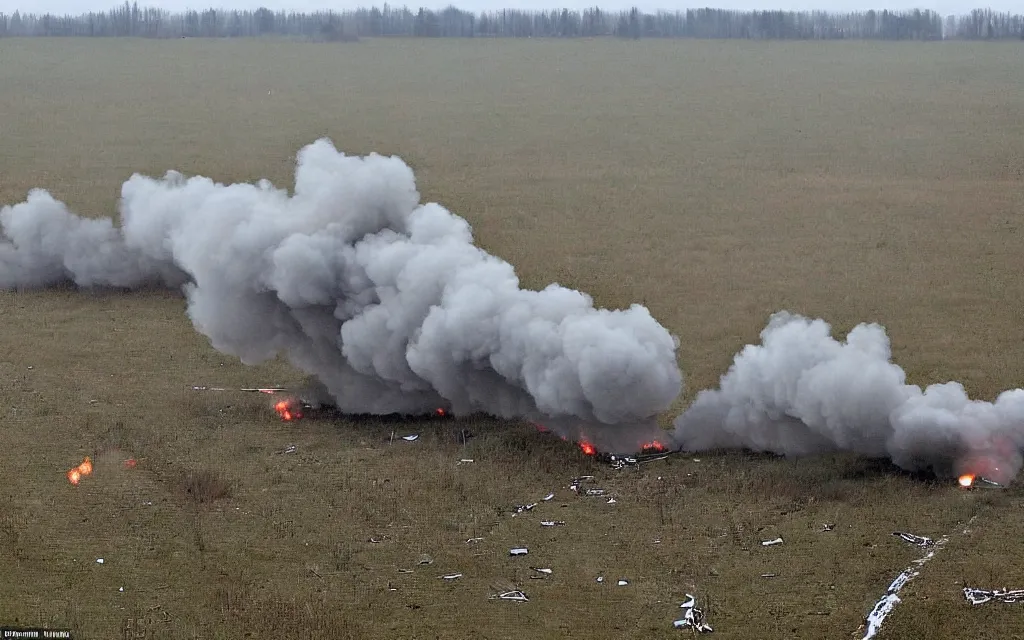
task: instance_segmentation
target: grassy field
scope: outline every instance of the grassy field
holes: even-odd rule
[[[643,301],[679,338],[688,388],[677,409],[723,374],[736,351],[756,339],[770,313],[782,308],[828,319],[841,334],[860,321],[880,321],[890,330],[895,358],[918,385],[956,379],[983,399],[1021,383],[1024,355],[1021,219],[1024,206],[1024,71],[1016,44],[541,41],[369,41],[347,46],[283,42],[43,40],[0,40],[0,203],[21,202],[29,188],[43,187],[90,216],[113,213],[121,183],[135,171],[159,175],[171,168],[228,181],[267,179],[290,186],[295,151],[325,134],[347,153],[398,153],[415,169],[424,199],[438,201],[471,221],[480,245],[514,263],[529,287],[554,281],[590,292],[605,307]],[[967,605],[960,586],[1024,588],[1022,490],[969,492],[896,473],[885,464],[838,455],[796,461],[741,454],[680,456],[633,471],[614,471],[522,425],[433,421],[399,424],[277,420],[264,396],[188,392],[190,385],[292,385],[303,376],[280,363],[250,369],[217,353],[190,327],[181,297],[159,291],[126,295],[49,291],[0,295],[0,479],[0,623],[68,625],[83,639],[136,638],[663,638],[689,633],[671,628],[687,592],[695,594],[718,638],[744,639],[851,638],[894,577],[922,553],[891,534],[900,531],[950,540],[908,585],[878,638],[1024,639],[1024,605]],[[573,476],[588,473],[618,501],[578,497],[567,488]],[[491,590],[508,582],[528,593],[528,604],[488,600]],[[76,487],[63,474],[89,454],[96,470]],[[515,517],[508,511],[551,493],[557,497]],[[389,443],[393,429],[421,439]],[[550,567],[552,575],[535,581],[530,567]],[[530,548],[526,558],[508,557],[516,545]]]

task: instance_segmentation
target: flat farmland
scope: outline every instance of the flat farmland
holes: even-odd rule
[[[666,427],[700,389],[715,386],[738,350],[754,342],[772,312],[784,309],[828,320],[840,336],[861,321],[881,322],[912,384],[960,380],[974,397],[990,400],[1024,378],[1024,221],[1024,69],[1020,44],[569,40],[374,40],[341,44],[265,40],[0,39],[0,204],[20,203],[31,188],[45,188],[83,216],[114,216],[121,184],[135,172],[158,176],[172,169],[229,183],[266,179],[290,188],[298,149],[325,135],[347,154],[397,154],[414,169],[423,201],[437,201],[471,223],[478,245],[514,264],[526,287],[557,283],[585,291],[606,308],[641,302],[679,339],[686,389],[664,421]],[[525,424],[486,420],[361,421],[312,419],[283,423],[260,394],[190,391],[193,385],[236,387],[300,384],[304,375],[281,362],[249,367],[216,351],[192,326],[177,292],[91,293],[63,290],[0,293],[0,624],[69,626],[82,638],[671,638],[687,593],[695,594],[718,638],[851,638],[894,578],[925,552],[892,535],[896,530],[948,540],[906,588],[877,638],[1024,639],[1024,604],[968,605],[962,586],[1024,588],[1022,490],[972,491],[900,472],[887,463],[838,454],[795,460],[737,452],[681,455],[632,470],[614,470]],[[617,499],[577,496],[567,485],[584,473]],[[89,455],[93,474],[73,487],[64,474]],[[527,604],[488,598],[509,584],[528,593]],[[556,495],[514,518],[511,509]],[[528,547],[526,558],[508,556],[512,547]]]

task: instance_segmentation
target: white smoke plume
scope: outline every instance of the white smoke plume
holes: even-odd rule
[[[588,295],[553,284],[540,291],[522,289],[512,266],[474,246],[470,224],[436,203],[420,204],[413,171],[399,157],[348,157],[323,138],[298,152],[293,195],[268,183],[223,185],[204,177],[185,177],[173,170],[160,180],[136,174],[121,187],[121,224],[78,217],[44,191],[32,191],[25,202],[0,210],[0,288],[42,287],[68,281],[82,287],[183,286],[189,318],[214,348],[251,365],[284,354],[294,366],[319,378],[341,411],[353,413],[429,413],[442,406],[457,415],[481,411],[496,416],[598,423],[626,436],[666,409],[682,390],[682,375],[676,361],[677,340],[640,304],[624,310],[597,309]]]
[[[883,326],[863,323],[849,332],[844,343],[831,337],[831,327],[824,321],[783,312],[774,314],[761,334],[761,345],[747,345],[735,358],[718,389],[701,391],[692,405],[675,420],[674,436],[678,445],[687,450],[738,448],[795,456],[843,450],[873,457],[888,457],[899,466],[912,471],[931,471],[940,476],[975,474],[1006,485],[1021,469],[1024,446],[1024,389],[1005,391],[992,403],[969,399],[962,385],[956,382],[921,387],[906,384],[905,372],[891,361],[890,343]]]

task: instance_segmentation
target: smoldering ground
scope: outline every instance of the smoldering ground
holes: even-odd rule
[[[80,218],[42,189],[30,192],[26,201],[0,210],[0,288],[40,288],[66,282],[82,287],[134,287],[157,285],[184,289],[191,323],[219,350],[251,366],[283,354],[295,366],[319,379],[340,411],[363,414],[429,413],[443,406],[455,415],[482,412],[500,417],[537,419],[551,425],[593,425],[605,448],[628,448],[645,439],[656,415],[667,409],[682,390],[682,375],[676,361],[677,340],[640,305],[617,311],[597,308],[587,294],[554,284],[540,291],[522,289],[512,265],[475,247],[469,223],[436,203],[421,204],[412,169],[397,157],[344,155],[324,138],[298,152],[293,194],[267,183],[223,185],[205,177],[186,177],[172,170],[160,179],[135,174],[122,185],[119,228],[111,220]]]
[[[805,455],[833,451],[848,451],[872,457],[886,457],[907,470],[930,470],[941,476],[968,474],[982,476],[1003,484],[1010,482],[1021,469],[1024,446],[1024,389],[1005,390],[993,403],[970,399],[960,383],[950,382],[925,387],[907,384],[904,370],[891,361],[890,341],[882,325],[862,323],[851,330],[843,342],[832,337],[829,324],[782,311],[773,315],[761,335],[761,345],[748,345],[738,353],[718,389],[701,391],[691,406],[675,420],[674,437],[687,450],[742,448],[788,455]]]

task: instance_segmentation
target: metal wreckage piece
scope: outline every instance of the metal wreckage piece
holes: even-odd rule
[[[967,600],[973,605],[983,604],[992,601],[997,601],[1005,603],[1011,603],[1024,602],[1024,589],[1009,590],[1003,589],[988,590],[966,587],[965,585],[963,592]]]
[[[710,632],[714,631],[711,626],[707,624],[703,610],[696,607],[695,597],[689,593],[685,596],[689,599],[680,606],[685,610],[684,618],[674,621],[673,626],[676,628],[690,628],[700,633]]]
[[[903,532],[893,532],[893,535],[898,537],[911,544],[922,547],[932,546],[936,543],[930,538]]]

